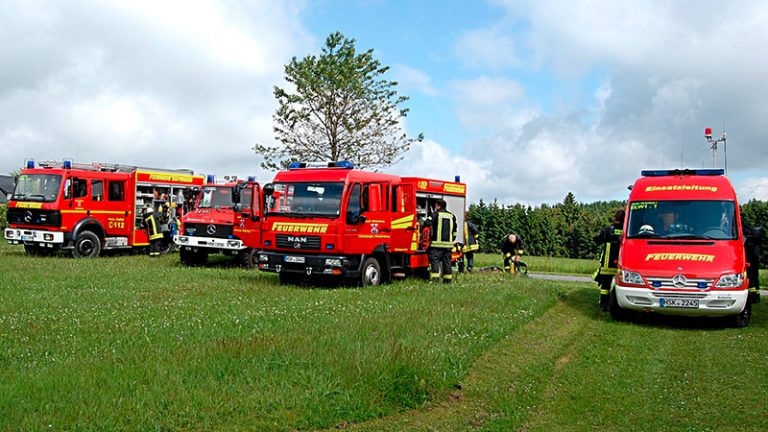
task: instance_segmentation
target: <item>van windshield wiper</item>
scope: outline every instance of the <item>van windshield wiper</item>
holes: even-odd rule
[[[716,238],[711,236],[704,235],[700,235],[688,234],[682,233],[684,234],[670,234],[660,238],[666,239],[685,240],[716,240]]]

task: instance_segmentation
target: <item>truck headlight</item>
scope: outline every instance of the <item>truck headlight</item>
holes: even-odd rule
[[[745,278],[745,273],[740,273],[736,274],[730,274],[722,275],[715,286],[717,288],[733,288],[738,287],[743,285]]]
[[[13,238],[14,236],[14,231],[12,230],[6,230],[6,238]]]
[[[181,236],[179,237],[178,238],[179,242],[184,244],[188,243],[189,239],[187,237]]]
[[[342,260],[340,259],[335,259],[329,258],[325,260],[325,265],[328,266],[337,267],[341,267],[342,265]]]
[[[259,261],[262,262],[267,262],[268,260],[268,256],[264,254],[260,254],[259,257]]]
[[[624,283],[635,285],[640,285],[644,287],[645,283],[642,277],[639,273],[625,270],[621,270],[621,278]]]

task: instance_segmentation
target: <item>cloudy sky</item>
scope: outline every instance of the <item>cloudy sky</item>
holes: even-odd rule
[[[283,84],[283,67],[291,58],[319,52],[327,34],[337,30],[356,40],[359,50],[373,48],[379,61],[392,67],[390,79],[398,80],[400,93],[411,97],[405,127],[412,136],[424,132],[426,139],[414,147],[391,172],[449,179],[458,174],[469,184],[471,198],[532,204],[558,202],[571,190],[580,202],[626,197],[626,188],[643,168],[712,167],[713,156],[702,134],[707,125],[718,135],[728,130],[728,170],[741,199],[768,199],[768,130],[763,123],[768,117],[768,1],[555,1],[373,0],[129,1],[65,1],[9,0],[0,11],[0,173],[20,168],[25,158],[115,162],[167,168],[191,168],[197,172],[271,179],[250,147],[255,143],[272,143],[273,86]],[[715,155],[716,166],[724,165],[722,144]]]

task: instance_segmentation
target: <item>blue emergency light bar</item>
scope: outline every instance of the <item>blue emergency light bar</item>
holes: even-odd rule
[[[29,159],[25,161],[25,167],[28,169],[34,169],[35,167],[35,163],[33,159]]]
[[[354,164],[349,161],[337,161],[335,162],[292,162],[288,167],[288,169],[316,168],[331,168],[354,169]]]
[[[215,176],[213,175],[208,175],[206,180],[208,184],[214,184],[215,182]]]
[[[71,169],[73,161],[70,159],[64,159],[62,165],[64,169]]]
[[[248,176],[247,181],[250,182],[255,182],[256,180],[255,176]]]
[[[699,176],[717,176],[724,175],[724,169],[675,169],[673,170],[642,170],[641,175],[645,177],[674,176],[690,176],[694,175]]]

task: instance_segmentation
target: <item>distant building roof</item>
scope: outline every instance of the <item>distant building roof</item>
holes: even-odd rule
[[[8,197],[12,194],[15,186],[14,182],[13,177],[9,176],[0,175],[0,203],[5,203],[8,201]]]

